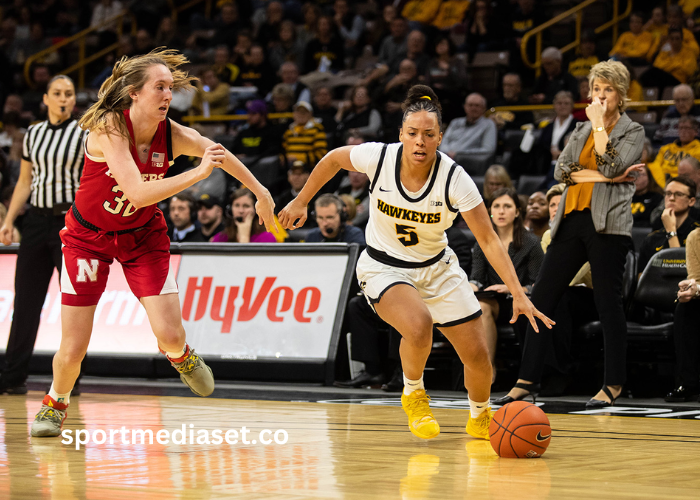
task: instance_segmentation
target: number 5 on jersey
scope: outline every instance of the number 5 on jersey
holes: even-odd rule
[[[107,200],[103,203],[104,209],[110,213],[117,215],[119,215],[122,210],[125,201],[128,201],[126,196],[118,185],[114,185],[112,189],[113,192],[118,193],[122,193],[122,197],[114,197],[113,201],[117,204],[113,207],[111,206],[111,202]],[[136,211],[131,202],[128,202],[121,216],[126,217],[133,215]]]
[[[406,247],[413,246],[419,243],[419,238],[416,232],[415,233],[416,227],[414,226],[396,224],[396,230],[398,237],[399,241]]]

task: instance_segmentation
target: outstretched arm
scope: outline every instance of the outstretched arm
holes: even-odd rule
[[[539,332],[535,317],[539,318],[547,328],[551,328],[554,322],[534,307],[526,295],[518,279],[510,258],[500,239],[493,229],[490,218],[483,202],[475,208],[461,214],[476,238],[485,256],[501,278],[513,297],[513,316],[509,323],[515,323],[519,314],[527,315],[535,331]]]
[[[212,145],[198,155],[202,157],[202,161],[198,167],[173,177],[147,182],[143,179],[139,170],[131,155],[129,140],[116,133],[107,134],[101,131],[91,132],[87,139],[89,152],[94,155],[104,157],[108,163],[110,173],[116,180],[120,189],[136,209],[152,205],[178,193],[199,181],[208,177],[215,166],[220,166],[224,159],[224,149],[219,145]]]
[[[262,223],[266,226],[267,231],[271,231],[274,226],[274,202],[268,190],[261,184],[244,164],[229,151],[219,145],[222,149],[225,157],[222,164],[217,165],[234,177],[253,192],[257,198],[256,209]],[[173,137],[173,153],[175,157],[182,155],[202,157],[207,148],[214,146],[214,142],[200,134],[194,129],[171,122]]]
[[[301,192],[279,213],[278,217],[280,222],[285,229],[294,229],[302,227],[307,217],[307,207],[309,202],[320,189],[324,185],[337,174],[341,168],[351,171],[355,170],[350,159],[350,152],[354,146],[344,146],[333,150],[324,156],[319,162],[313,170]],[[298,218],[299,222],[295,224]]]

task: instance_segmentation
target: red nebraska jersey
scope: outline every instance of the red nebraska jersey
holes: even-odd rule
[[[131,204],[111,173],[105,159],[88,154],[86,137],[85,144],[85,163],[80,185],[75,198],[74,204],[83,219],[102,230],[109,231],[118,231],[145,226],[153,218],[156,208],[156,204],[137,209]],[[173,160],[172,156],[171,128],[169,119],[160,122],[149,149],[146,163],[141,163],[135,147],[133,127],[130,118],[130,110],[124,110],[124,115],[131,140],[130,153],[141,174],[143,181],[151,181],[162,179]]]

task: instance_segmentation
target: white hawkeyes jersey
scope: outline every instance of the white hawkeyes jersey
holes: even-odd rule
[[[403,144],[366,143],[354,147],[350,154],[352,165],[358,171],[366,173],[370,180],[370,215],[366,230],[366,240],[371,257],[402,268],[401,263],[421,263],[425,265],[432,259],[437,260],[443,255],[447,242],[445,230],[451,226],[456,216],[461,212],[472,210],[483,201],[475,184],[469,175],[447,155],[438,151],[427,182],[418,192],[410,192],[400,182],[400,166]]]

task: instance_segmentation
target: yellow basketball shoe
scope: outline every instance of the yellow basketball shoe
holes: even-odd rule
[[[492,419],[491,408],[489,405],[478,418],[471,418],[471,413],[466,428],[466,432],[473,437],[483,439],[490,440],[489,433],[489,427]]]
[[[408,423],[410,431],[416,436],[422,439],[430,439],[438,436],[440,432],[440,428],[431,411],[429,405],[429,397],[424,390],[415,390],[408,396],[402,394],[401,400],[402,406],[408,417]]]

